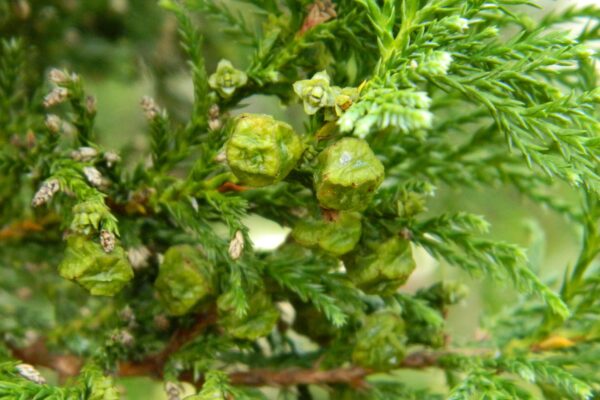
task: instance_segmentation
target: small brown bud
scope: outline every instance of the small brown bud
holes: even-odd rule
[[[220,109],[218,105],[217,104],[213,104],[210,108],[208,114],[209,119],[208,121],[209,129],[214,130],[212,131],[218,130],[222,127],[222,123],[220,119]]]
[[[323,23],[338,16],[335,10],[336,5],[330,0],[317,0],[309,6],[308,14],[304,20],[303,25],[299,33],[301,35],[313,27]]]
[[[119,312],[119,316],[122,321],[130,323],[134,323],[136,318],[134,313],[130,306],[126,306]]]
[[[16,293],[17,297],[21,300],[27,300],[31,298],[32,294],[32,290],[28,287],[22,287],[18,289],[17,289]]]
[[[154,317],[153,322],[156,329],[160,331],[165,331],[169,329],[170,325],[169,319],[163,314],[159,314]]]
[[[87,96],[85,102],[86,110],[88,114],[92,115],[96,114],[96,106],[97,102],[95,97],[93,96]]]
[[[106,253],[110,253],[114,250],[115,246],[116,239],[114,234],[106,230],[102,230],[100,233],[100,242],[103,249]]]
[[[27,148],[31,149],[31,148],[35,147],[37,140],[35,133],[31,130],[28,130],[25,137],[26,139],[26,144]]]
[[[44,97],[43,103],[44,107],[48,108],[63,103],[68,97],[69,93],[67,89],[62,87],[55,87],[50,93]]]
[[[13,13],[14,13],[16,17],[22,20],[28,19],[31,14],[31,7],[28,1],[26,0],[16,0],[12,2]]]
[[[32,200],[32,206],[37,207],[46,203],[53,197],[55,193],[59,191],[60,187],[59,181],[55,179],[51,179],[44,182],[35,194]]]
[[[126,347],[130,347],[134,344],[135,340],[134,336],[128,331],[126,330],[121,330],[116,332],[111,335],[111,340],[120,344]]]
[[[152,98],[148,96],[144,96],[141,101],[141,105],[144,112],[146,116],[149,120],[152,120],[156,118],[160,112],[160,110],[153,99]]]

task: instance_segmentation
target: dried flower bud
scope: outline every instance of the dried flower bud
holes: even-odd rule
[[[70,155],[74,160],[83,162],[87,162],[92,160],[98,155],[98,151],[94,148],[90,147],[81,147],[76,150],[73,150]]]
[[[153,322],[156,329],[160,331],[164,331],[168,330],[170,326],[170,322],[166,315],[162,314],[158,314],[153,318]]]
[[[148,260],[151,254],[147,247],[143,246],[139,246],[137,247],[128,249],[127,254],[129,261],[134,269],[140,269],[144,268],[148,266]]]
[[[110,337],[112,341],[120,344],[126,347],[130,347],[134,345],[135,340],[134,336],[127,330],[120,330],[118,331],[113,333]]]
[[[330,77],[326,71],[317,72],[310,80],[303,80],[295,82],[293,85],[294,92],[303,100],[304,108],[306,114],[311,115],[316,113],[320,108],[327,107],[333,107],[335,104],[335,100],[333,92],[330,86]]]
[[[323,207],[338,210],[363,210],[368,206],[376,190],[384,179],[384,168],[371,149],[366,141],[355,138],[344,138],[326,148],[318,155],[319,166],[315,175],[315,185],[317,198]]]
[[[217,91],[221,97],[228,98],[232,96],[236,89],[245,85],[248,78],[246,73],[235,68],[233,66],[230,61],[222,59],[218,64],[216,72],[211,75],[208,80],[209,86]]]
[[[44,97],[43,103],[44,107],[48,108],[59,104],[65,101],[68,97],[69,93],[67,89],[62,87],[55,87],[50,93]]]
[[[103,157],[108,167],[111,168],[116,164],[120,162],[121,160],[120,156],[115,152],[113,151],[108,151],[104,153]]]
[[[122,321],[126,322],[131,325],[135,323],[136,318],[134,313],[132,309],[129,305],[126,305],[119,313],[119,317]]]
[[[30,299],[33,293],[31,289],[28,287],[20,287],[16,292],[17,297],[21,300],[26,300]]]
[[[49,71],[48,76],[48,80],[52,83],[56,85],[62,85],[69,82],[70,78],[68,74],[61,70],[54,68]]]
[[[218,119],[220,115],[220,106],[219,108],[218,104],[212,104],[209,109],[208,114],[209,118],[212,119]]]
[[[153,98],[152,98],[148,96],[144,96],[141,101],[141,103],[140,103],[145,114],[147,119],[152,120],[156,118],[160,112],[160,110]]]
[[[54,114],[47,114],[45,118],[45,125],[48,130],[53,133],[56,133],[60,131],[62,123],[61,119],[56,115]]]
[[[240,258],[242,254],[245,245],[244,236],[242,232],[239,229],[235,234],[229,245],[229,256],[233,259],[231,260],[236,260]]]
[[[334,87],[333,91],[335,106],[335,111],[337,116],[339,116],[345,111],[352,106],[353,103],[358,99],[359,93],[359,89],[350,87],[344,88],[340,88]]]
[[[43,183],[35,194],[32,201],[32,206],[37,207],[46,203],[59,191],[60,187],[59,181],[56,179],[50,179]]]
[[[233,125],[231,137],[226,145],[226,151],[228,163],[234,174],[245,184],[256,187],[269,185],[280,181],[285,178],[298,162],[303,151],[303,145],[300,138],[290,125],[276,120],[271,116],[256,114],[243,114],[237,117]]]
[[[92,115],[96,114],[97,108],[96,110],[97,104],[96,97],[92,96],[87,96],[85,102],[86,110],[88,114]]]
[[[28,1],[26,0],[15,0],[11,2],[12,4],[13,12],[17,18],[21,19],[22,20],[28,19],[31,14],[31,7]]]
[[[100,242],[102,247],[105,252],[109,253],[113,251],[115,247],[115,245],[116,239],[114,234],[113,233],[106,230],[102,230],[100,233]]]
[[[19,374],[24,378],[30,381],[41,385],[46,383],[45,378],[31,365],[22,363],[15,366]]]
[[[95,167],[87,166],[83,168],[83,172],[88,182],[93,186],[97,187],[101,187],[105,185],[105,181],[101,173]]]
[[[317,0],[313,3],[309,7],[308,13],[303,23],[303,25],[299,33],[302,34],[313,27],[320,24],[338,16],[335,10],[335,4],[330,0]]]

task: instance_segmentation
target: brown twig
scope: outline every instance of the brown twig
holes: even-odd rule
[[[291,368],[280,370],[258,369],[233,372],[229,374],[230,382],[235,385],[252,386],[271,386],[282,387],[303,384],[346,384],[356,388],[367,386],[365,378],[374,371],[358,366],[351,366],[327,370]],[[205,318],[201,318],[192,329],[177,331],[173,336],[163,351],[140,362],[124,362],[119,364],[117,375],[122,377],[141,376],[153,377],[158,379],[162,378],[162,369],[169,356],[180,349],[208,326],[214,322],[213,314],[208,314]],[[13,356],[29,364],[46,367],[55,370],[63,378],[77,375],[84,361],[76,356],[66,355],[54,355],[49,352],[43,341],[39,341],[26,349],[13,349]],[[439,359],[444,353],[416,352],[408,355],[401,365],[402,368],[421,369],[437,365]],[[203,381],[195,381],[191,373],[184,373],[180,379],[202,387]]]
[[[374,371],[358,366],[322,370],[316,365],[314,368],[291,368],[280,370],[259,369],[231,372],[229,376],[231,383],[235,385],[252,386],[290,386],[302,384],[345,384],[358,388],[367,386],[365,378]],[[199,315],[196,322],[191,328],[176,330],[163,350],[138,362],[121,362],[118,367],[117,376],[147,376],[162,379],[164,365],[168,360],[169,356],[175,353],[200,334],[208,327],[216,322],[217,316],[215,309]],[[29,347],[21,349],[13,349],[14,357],[30,364],[51,368],[59,373],[60,377],[64,378],[77,375],[83,364],[83,360],[75,356],[69,355],[56,355],[49,352],[43,340],[39,340]],[[441,352],[437,353],[420,351],[409,354],[402,363],[401,368],[421,369],[436,366],[440,357],[448,353]],[[180,379],[201,386],[204,382],[195,380],[191,373],[182,374]]]
[[[240,372],[234,372],[229,375],[231,383],[235,385],[252,386],[290,386],[302,384],[328,384],[335,383],[346,384],[355,387],[364,387],[366,384],[364,378],[372,372],[362,367],[354,366],[350,367],[327,370],[299,369],[293,368],[275,371],[262,369],[258,369]]]
[[[238,192],[242,192],[250,189],[248,187],[239,185],[232,182],[224,182],[218,189],[218,191],[222,193],[231,191]]]

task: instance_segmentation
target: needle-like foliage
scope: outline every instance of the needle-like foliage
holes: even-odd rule
[[[0,399],[118,399],[117,378],[140,375],[162,380],[169,400],[181,399],[185,381],[197,388],[189,400],[277,399],[592,399],[600,396],[600,280],[597,260],[600,253],[600,78],[594,48],[600,40],[600,7],[571,5],[553,12],[531,0],[238,0],[185,0],[90,2],[89,8],[65,1],[0,1]],[[498,239],[486,218],[437,200],[459,197],[459,189],[505,190],[527,198],[532,208],[548,208],[580,231],[580,254],[550,282],[538,250]],[[99,108],[85,81],[102,77],[133,79],[152,75],[156,96],[140,99],[147,126],[147,149],[115,151],[95,121]],[[514,289],[514,299],[483,319],[475,341],[447,329],[449,314],[467,295],[468,286],[445,279],[415,286],[413,280],[432,259],[477,279]],[[296,130],[297,120],[276,120],[268,108],[252,114],[238,110],[258,95],[268,95],[299,112],[305,128]],[[276,248],[267,250],[253,244],[256,215],[286,227]],[[404,373],[409,369],[433,371],[418,389]],[[221,45],[229,42],[244,56],[229,60]],[[36,367],[54,369],[61,383],[47,380]],[[173,87],[183,80],[190,96],[180,96]]]

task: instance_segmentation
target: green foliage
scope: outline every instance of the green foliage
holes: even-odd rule
[[[112,375],[145,375],[166,380],[168,396],[179,399],[178,381],[189,381],[199,389],[188,399],[268,399],[270,393],[250,386],[278,388],[280,399],[316,399],[321,397],[348,399],[593,399],[600,393],[600,346],[598,256],[600,252],[600,96],[595,45],[600,39],[600,8],[591,6],[528,14],[536,2],[524,0],[305,0],[190,0],[73,2],[16,0],[0,4],[0,399],[118,399]],[[538,239],[535,250],[497,238],[503,231],[491,230],[486,217],[473,214],[460,189],[518,193],[533,211],[544,207],[565,217],[564,225],[581,233],[578,257],[549,281]],[[88,93],[87,82],[135,80],[150,76],[155,98],[145,96],[140,104],[147,123],[147,147],[129,144],[118,152],[106,147],[114,140],[96,117],[111,114]],[[436,277],[415,289],[425,265],[424,254],[476,277],[510,285],[517,289],[488,311],[475,341],[451,328],[454,306],[469,297],[465,285]],[[289,229],[275,249],[256,248],[250,216],[261,216]],[[264,106],[260,95],[269,95],[293,111],[273,117]],[[35,366],[55,369],[65,381],[60,386],[47,383]],[[426,386],[416,389],[406,369],[425,369]],[[555,235],[566,241],[574,236],[566,229]],[[239,110],[252,102],[254,114]],[[138,129],[132,122],[119,135]],[[434,381],[434,369],[447,379]]]

